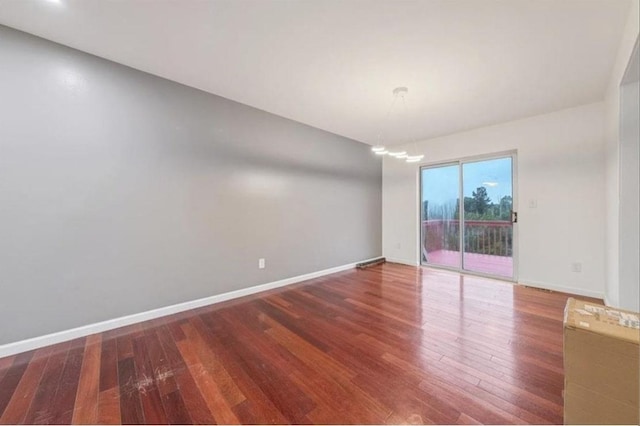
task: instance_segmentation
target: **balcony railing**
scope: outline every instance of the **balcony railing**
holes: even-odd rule
[[[465,253],[472,253],[511,257],[513,253],[513,229],[511,221],[491,220],[464,220],[465,234]],[[423,244],[427,252],[443,250],[459,251],[460,241],[460,225],[459,220],[448,220],[436,219],[423,221]]]

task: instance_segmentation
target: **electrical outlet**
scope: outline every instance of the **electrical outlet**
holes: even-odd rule
[[[266,266],[265,260],[264,258],[260,258],[258,261],[258,268],[260,269],[264,269]]]
[[[396,249],[401,249],[401,243],[398,242],[396,245]]]
[[[529,204],[529,208],[537,208],[537,200],[535,199],[530,199]]]
[[[582,264],[579,262],[574,262],[572,265],[572,271],[575,272],[582,272]]]

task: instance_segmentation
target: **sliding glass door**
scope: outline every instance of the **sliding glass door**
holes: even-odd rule
[[[459,161],[452,164],[425,167],[421,168],[421,247],[423,264],[450,268],[494,276],[514,279],[514,223],[517,219],[517,214],[513,212],[514,206],[514,175],[513,170],[515,154],[503,157],[464,161]]]
[[[433,265],[451,267],[457,269],[461,267],[459,214],[460,168],[459,164],[455,164],[422,169],[421,175],[422,183],[421,221],[422,227],[422,261]]]
[[[464,207],[464,237],[463,264],[465,270],[506,277],[513,277],[513,233],[512,212],[513,208],[512,173],[512,157],[471,162],[462,164]]]

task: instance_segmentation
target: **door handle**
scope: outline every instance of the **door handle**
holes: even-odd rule
[[[514,211],[512,211],[511,214],[511,219],[512,223],[517,223],[518,221],[518,213]]]

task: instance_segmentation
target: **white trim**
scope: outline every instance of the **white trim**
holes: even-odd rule
[[[605,306],[612,307],[611,303],[608,300],[608,298],[606,294],[605,294],[603,298],[603,299]]]
[[[518,281],[517,285],[518,284],[538,288],[550,290],[577,295],[601,299],[605,298],[604,297],[604,292],[600,292],[596,291],[588,290],[576,287],[569,287],[552,284],[545,283],[532,281]]]
[[[416,262],[408,260],[386,257],[385,256],[386,262],[391,263],[395,263],[400,264],[417,267],[420,266]]]
[[[139,313],[108,320],[71,329],[6,344],[0,346],[0,358],[55,344],[141,322],[229,300],[285,286],[323,276],[354,268],[358,263],[370,261],[381,258],[378,256],[373,258],[327,269],[250,287],[186,302],[176,304]]]

